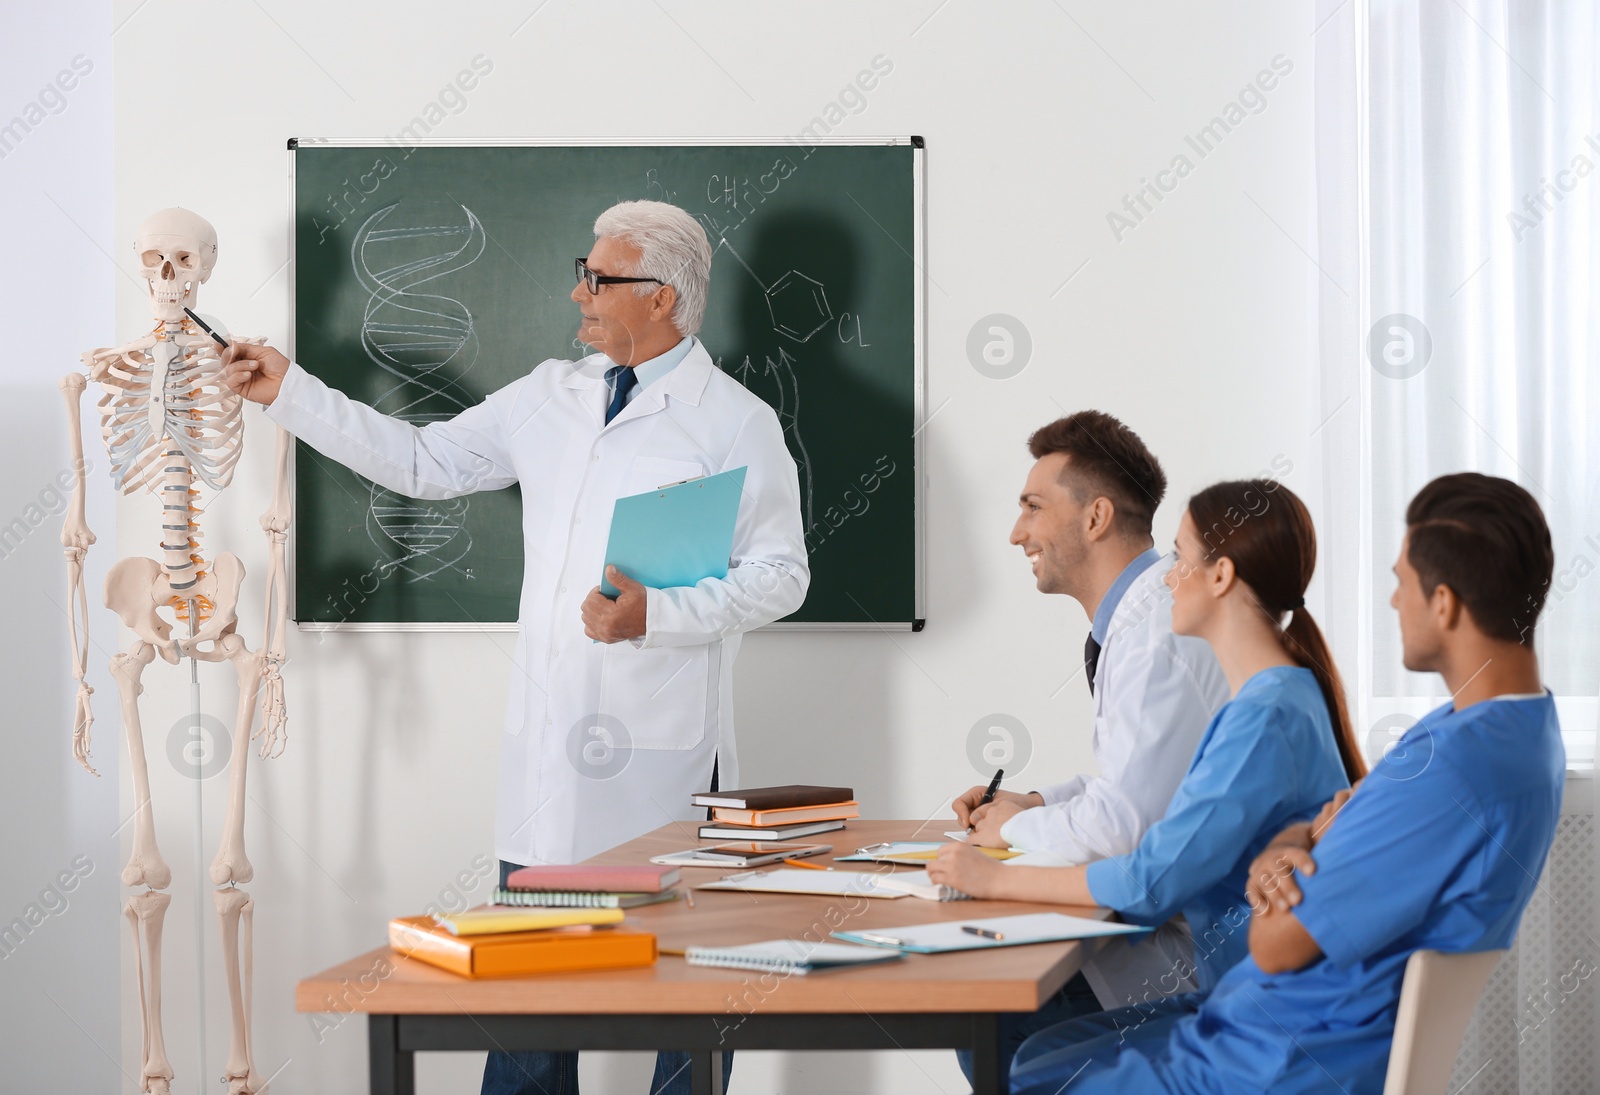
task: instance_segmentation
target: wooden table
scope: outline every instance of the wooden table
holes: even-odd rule
[[[909,955],[896,962],[802,976],[689,966],[682,957],[663,955],[654,967],[482,980],[463,978],[380,947],[297,983],[296,1010],[325,1013],[330,997],[341,1011],[368,1014],[370,1087],[374,1095],[414,1095],[414,1052],[442,1050],[689,1050],[695,1095],[722,1095],[721,1051],[741,1049],[855,1049],[968,1048],[974,1053],[976,1095],[1003,1091],[997,1039],[1000,1013],[1035,1011],[1078,971],[1089,943],[1053,943],[937,955]],[[783,937],[825,938],[832,930],[858,930],[1052,910],[1101,919],[1107,910],[995,901],[932,902],[916,898],[882,899],[696,891],[693,909],[683,900],[629,910],[628,925],[654,932],[663,951],[695,945],[725,946]],[[851,821],[846,828],[807,841],[832,844],[837,856],[880,841],[940,838],[941,822]],[[698,844],[695,823],[672,824],[591,859],[592,863],[633,863]],[[729,871],[685,867],[679,889],[717,880]],[[889,865],[849,862],[838,870],[897,870]],[[831,863],[828,855],[807,862]]]

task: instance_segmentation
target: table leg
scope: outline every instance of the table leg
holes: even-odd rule
[[[400,1050],[398,1038],[398,1015],[368,1014],[369,1051],[369,1083],[371,1095],[415,1095],[414,1053]]]
[[[1004,1095],[1008,1090],[1008,1078],[1002,1073],[999,1048],[999,1020],[997,1014],[973,1015],[973,1081],[974,1095]]]
[[[691,1053],[691,1079],[692,1095],[725,1095],[723,1083],[723,1064],[721,1051],[696,1051]]]

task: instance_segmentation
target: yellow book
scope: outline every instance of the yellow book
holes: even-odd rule
[[[392,919],[389,926],[390,945],[400,954],[472,978],[586,971],[647,966],[656,962],[656,940],[654,934],[623,928],[596,929],[586,926],[456,937],[435,923],[430,916]]]
[[[621,908],[517,908],[481,907],[437,918],[438,924],[457,937],[507,932],[522,932],[577,925],[600,925],[621,923],[626,915]]]

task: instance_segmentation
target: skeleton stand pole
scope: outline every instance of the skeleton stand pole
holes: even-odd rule
[[[207,1075],[204,1023],[207,1014],[205,988],[206,977],[204,931],[205,913],[204,888],[198,885],[195,892],[196,928],[195,933],[197,984],[197,1011],[201,1025],[200,1036],[197,1040],[199,1067],[197,1074],[203,1084]],[[203,751],[192,754],[195,820],[194,848],[197,880],[206,878],[203,803],[203,762],[205,757]],[[198,660],[190,653],[191,669],[190,693],[191,707],[191,730],[197,736],[202,733],[200,689],[198,679]],[[190,634],[192,639],[198,627],[198,604],[193,598],[187,602]]]

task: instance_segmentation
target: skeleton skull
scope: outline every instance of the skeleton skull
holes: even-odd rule
[[[209,278],[217,253],[217,236],[211,224],[196,214],[181,208],[171,208],[154,213],[139,226],[134,243],[141,269],[140,274],[148,283],[151,314],[158,320],[173,322],[183,319],[183,308],[195,308],[198,286]]]

